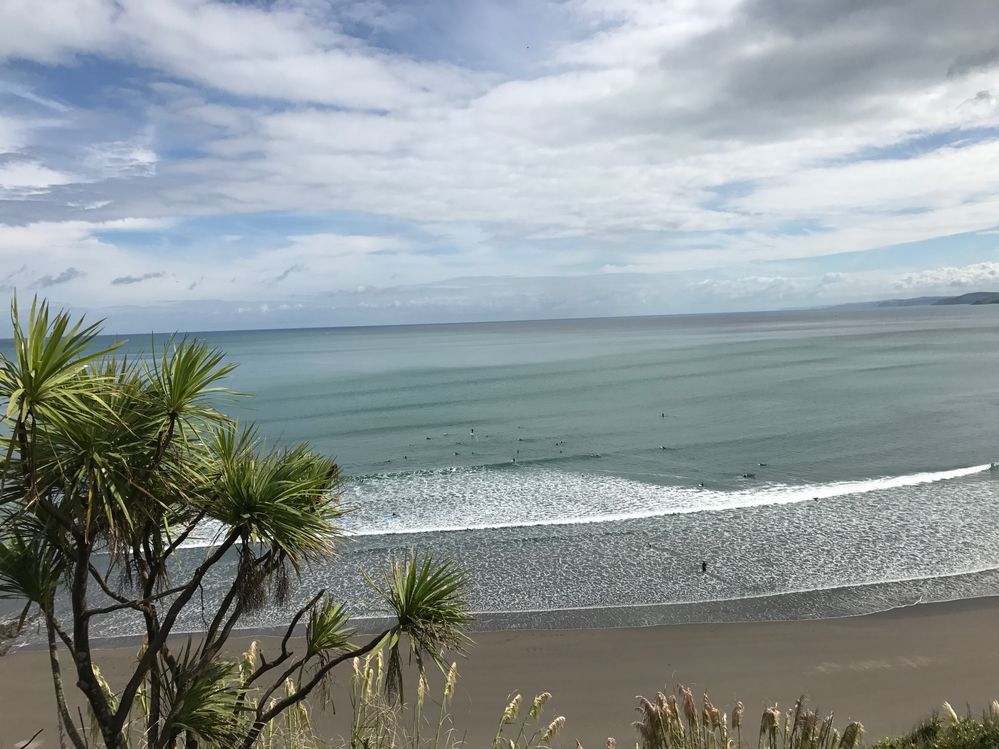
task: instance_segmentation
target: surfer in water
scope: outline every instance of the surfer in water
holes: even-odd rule
[[[708,564],[706,561],[702,561],[701,565],[701,569],[702,573],[706,573],[708,568]]]

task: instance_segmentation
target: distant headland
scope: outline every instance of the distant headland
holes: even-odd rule
[[[901,299],[893,299],[833,305],[828,309],[848,309],[905,307],[916,306],[973,305],[999,304],[999,292],[986,292],[971,292],[956,296],[929,296]]]

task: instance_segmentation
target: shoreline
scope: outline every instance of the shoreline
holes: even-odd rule
[[[521,692],[527,700],[543,690],[553,694],[548,718],[564,714],[568,720],[563,739],[571,747],[577,737],[585,747],[602,747],[608,735],[630,743],[636,694],[651,695],[668,684],[684,683],[698,694],[705,689],[721,708],[729,712],[736,699],[744,700],[750,724],[763,707],[776,701],[786,708],[803,692],[815,708],[836,711],[838,725],[856,719],[864,723],[870,743],[886,734],[903,733],[946,701],[977,711],[999,695],[999,654],[993,646],[999,624],[999,597],[986,597],[942,603],[926,603],[855,617],[775,622],[684,624],[606,629],[482,631],[472,634],[476,644],[458,664],[459,679],[452,711],[459,733],[467,731],[468,746],[477,746],[491,739],[498,717],[511,693]],[[13,743],[45,727],[42,746],[55,746],[54,708],[45,650],[20,648],[0,659],[0,742]],[[135,640],[98,648],[97,659],[112,686],[122,680],[135,653]],[[317,732],[326,737],[339,735],[348,709],[342,683],[335,688],[337,714],[313,710]],[[231,639],[229,653],[238,654],[255,638],[264,650],[274,649],[274,630],[250,634],[242,631]],[[350,678],[348,667],[341,672],[341,681]]]
[[[502,611],[475,612],[473,621],[468,630],[470,634],[514,632],[530,633],[545,632],[565,632],[597,630],[646,629],[661,627],[738,625],[830,621],[888,615],[927,607],[969,604],[994,600],[999,606],[999,593],[985,594],[939,601],[915,601],[868,612],[792,617],[780,619],[736,619],[693,621],[654,621],[647,623],[636,623],[627,619],[620,623],[608,623],[607,618],[617,612],[658,611],[672,608],[701,606],[734,607],[743,602],[779,600],[792,596],[805,596],[829,590],[848,590],[910,581],[886,581],[850,586],[696,602],[578,607],[554,610]],[[104,650],[138,646],[143,640],[142,634],[90,637],[94,648]],[[380,632],[392,621],[390,617],[360,616],[349,619],[351,624],[361,636]],[[287,629],[279,626],[235,628],[231,637],[245,639],[283,637]],[[45,641],[38,639],[13,648],[10,652],[27,652],[46,649]],[[172,637],[176,639],[197,638],[203,630],[178,630]],[[942,578],[993,572],[995,567],[980,571],[953,575]],[[293,637],[299,637],[305,628],[301,623],[294,631]],[[598,621],[593,615],[605,617],[603,622]],[[932,581],[941,578],[925,578]]]

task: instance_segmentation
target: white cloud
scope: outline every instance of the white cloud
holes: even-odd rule
[[[50,186],[66,184],[74,181],[75,177],[48,168],[34,161],[16,161],[0,164],[0,197],[15,197],[19,195],[28,195],[43,192]]]
[[[903,274],[895,283],[895,288],[901,290],[937,291],[957,294],[970,290],[999,291],[999,262],[983,262],[961,267],[943,267]]]
[[[44,74],[0,86],[16,103],[0,103],[0,150],[16,156],[0,163],[0,182],[7,198],[45,193],[45,200],[4,204],[0,257],[21,242],[38,243],[37,278],[77,267],[87,275],[63,287],[81,299],[111,292],[116,303],[192,297],[265,303],[274,290],[317,297],[339,289],[429,283],[454,276],[633,274],[696,271],[708,281],[699,291],[719,298],[764,293],[794,296],[805,286],[842,294],[851,280],[817,273],[806,282],[763,268],[727,274],[729,266],[858,250],[995,227],[999,201],[991,165],[999,161],[993,31],[999,10],[992,0],[972,0],[953,7],[926,0],[903,4],[786,3],[775,0],[573,0],[557,7],[566,28],[531,30],[532,38],[501,37],[517,47],[474,60],[446,61],[433,42],[458,27],[431,27],[417,7],[287,0],[269,5],[188,0],[55,0],[42,6],[17,0],[5,8],[0,55],[52,65],[53,75],[93,54],[131,72],[67,103],[45,91]],[[110,221],[233,217],[272,212],[350,218],[343,228],[283,229],[265,237],[219,222],[218,235],[187,236],[160,252],[132,250],[109,235]],[[551,46],[544,60],[528,56],[535,35]],[[144,278],[143,282],[104,288],[115,278]],[[357,24],[379,31],[368,40],[355,35]],[[476,33],[495,42],[491,28],[471,28],[473,48]]]
[[[115,4],[106,0],[51,0],[41,3],[30,0],[5,0],[3,11],[4,22],[0,26],[0,56],[11,58],[25,58],[47,63],[62,62],[75,53],[102,51],[109,48],[114,38],[113,22],[116,12]]]
[[[96,179],[131,177],[149,177],[156,173],[157,156],[149,146],[138,142],[118,141],[105,143],[96,143],[88,147],[86,156],[82,159],[86,169],[93,174]]]

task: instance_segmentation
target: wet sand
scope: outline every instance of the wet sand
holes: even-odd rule
[[[633,629],[480,632],[468,658],[459,661],[459,679],[453,711],[459,732],[465,734],[469,747],[488,747],[499,716],[511,692],[521,692],[527,700],[540,690],[553,693],[547,716],[565,715],[568,721],[562,736],[565,746],[603,747],[607,736],[615,736],[622,746],[632,745],[635,695],[651,695],[668,684],[685,683],[698,694],[707,690],[714,702],[728,712],[736,699],[743,699],[751,728],[763,707],[776,701],[786,707],[804,692],[815,706],[836,712],[838,726],[856,718],[866,725],[868,740],[904,731],[947,699],[960,711],[968,703],[977,712],[999,694],[999,650],[994,646],[999,629],[999,598],[923,605],[886,613],[847,619],[767,623],[668,626]],[[58,746],[46,652],[22,649],[0,659],[0,747],[9,747],[44,727],[38,746]],[[102,650],[96,658],[113,687],[121,683],[137,647],[132,644]],[[324,735],[335,736],[342,726],[350,704],[338,690],[336,716],[316,710],[313,717]],[[275,638],[257,637],[266,653],[276,650]],[[233,652],[246,648],[249,638],[235,638]],[[342,672],[342,679],[349,679],[349,667]]]

